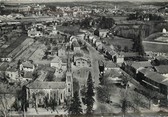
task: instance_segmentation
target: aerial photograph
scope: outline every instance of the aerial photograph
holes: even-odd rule
[[[168,117],[168,0],[0,0],[0,117]]]

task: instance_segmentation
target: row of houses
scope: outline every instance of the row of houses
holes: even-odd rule
[[[155,91],[157,91],[159,93],[164,95],[167,100],[168,98],[167,99],[168,96],[168,79],[167,74],[168,76],[168,69],[167,71],[168,65],[164,65],[154,66],[151,64],[151,61],[142,61],[140,62],[124,62],[123,67],[127,73],[128,73],[136,79],[140,84],[148,89]]]
[[[109,45],[103,44],[102,40],[103,41],[102,39],[101,41],[101,38],[94,35],[86,34],[84,34],[83,37],[83,39],[87,40],[87,41],[95,47],[99,52],[103,53],[103,55],[114,62],[118,64],[122,64],[124,61],[124,55],[120,53],[117,53],[114,48],[113,45]]]

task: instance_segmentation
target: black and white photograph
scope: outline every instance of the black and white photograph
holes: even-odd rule
[[[0,117],[168,117],[168,0],[0,0]]]

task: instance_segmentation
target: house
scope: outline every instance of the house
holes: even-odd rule
[[[77,41],[73,41],[75,42],[72,42],[73,49],[75,53],[78,52],[80,52],[80,46],[78,42]]]
[[[79,35],[78,33],[77,38],[80,39],[84,40],[85,36],[85,34],[83,33],[80,34]]]
[[[53,60],[51,61],[50,66],[58,69],[61,69],[62,65],[62,61],[60,57],[56,56],[55,56]]]
[[[66,57],[66,49],[67,48],[63,47],[59,49],[58,50],[58,56],[61,57]]]
[[[20,77],[21,75],[21,80],[24,81],[29,81],[33,80],[34,76],[33,77],[33,72],[31,71],[23,71],[25,72],[21,72]]]
[[[167,33],[167,30],[164,28],[163,27],[162,33]]]
[[[5,72],[5,75],[8,81],[11,82],[18,80],[19,80],[19,74],[18,70],[14,67],[8,67]]]
[[[154,68],[155,72],[156,72],[166,77],[167,79],[168,77],[168,65],[158,65],[160,66],[155,66]]]
[[[138,71],[144,68],[152,68],[152,65],[150,61],[145,61],[137,62],[127,61],[123,63],[123,69],[124,67],[127,72],[128,73],[132,76],[137,76],[135,75],[139,72]]]
[[[160,74],[151,70],[151,69],[144,68],[140,70],[139,70],[137,74],[137,79],[140,83],[142,85],[145,87],[154,91],[156,91],[164,95],[165,95],[166,99],[168,96],[168,79]]]
[[[34,29],[30,29],[32,30],[28,30],[28,36],[34,38],[35,37],[39,37],[43,36],[43,33]]]
[[[103,38],[107,37],[107,35],[109,31],[104,29],[100,29],[99,32],[99,36]]]
[[[34,72],[35,68],[35,64],[34,66],[33,62],[29,61],[25,61],[20,64],[20,69],[19,67],[20,71],[27,72]]]
[[[95,45],[97,49],[102,49],[103,48],[103,44],[102,44],[101,40],[96,40],[96,41]]]
[[[123,62],[124,64],[124,55],[119,54],[115,54],[117,55],[114,55],[113,59],[112,57],[113,62],[114,62],[121,65]]]
[[[102,50],[103,46],[104,45],[100,44],[98,45],[97,46],[97,50],[100,51]]]

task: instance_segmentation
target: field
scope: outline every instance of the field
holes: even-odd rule
[[[0,56],[3,56],[1,57],[9,55],[12,51],[16,48],[26,39],[26,35],[23,35],[16,40],[12,41],[10,45],[6,48],[4,49],[1,48],[0,50],[1,54]]]
[[[119,46],[117,45],[121,46],[122,51],[123,50],[125,46],[126,47],[127,46],[129,50],[131,50],[133,46],[133,42],[132,39],[129,39],[115,36],[114,39],[107,39],[106,41],[110,44],[114,45],[115,46]]]
[[[79,33],[79,31],[80,27],[78,26],[57,26],[57,28],[59,31],[71,34],[75,35],[75,34]]]
[[[144,50],[147,51],[157,52],[164,53],[168,53],[168,44],[156,42],[151,42],[153,43],[147,42],[143,42]]]

